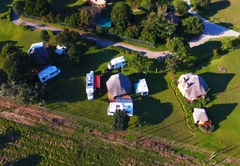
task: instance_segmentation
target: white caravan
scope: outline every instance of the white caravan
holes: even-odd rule
[[[86,76],[86,91],[88,100],[92,100],[94,97],[94,72],[92,71],[89,72],[91,73],[87,73]]]
[[[46,67],[44,69],[38,73],[38,76],[41,82],[42,83],[43,83],[56,76],[61,73],[60,69],[55,66],[50,66],[50,65]]]
[[[115,69],[122,68],[126,66],[126,62],[124,56],[120,56],[122,57],[119,57],[112,59],[108,65],[108,69]]]

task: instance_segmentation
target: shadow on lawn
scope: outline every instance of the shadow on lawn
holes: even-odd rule
[[[237,103],[231,103],[229,104],[220,104],[214,105],[207,109],[207,110],[209,117],[212,121],[214,125],[215,129],[215,130],[219,129],[220,126],[219,125],[220,122],[227,119],[227,116],[231,114],[231,113],[235,108],[237,105]]]
[[[42,156],[38,154],[32,154],[34,155],[30,155],[24,158],[20,159],[16,161],[11,162],[4,164],[7,166],[23,166],[30,165],[32,166],[39,165],[40,161],[41,163],[42,157]]]
[[[148,125],[152,125],[157,124],[161,122],[170,115],[173,111],[173,107],[171,103],[161,103],[160,101],[148,96],[139,96],[138,98],[134,99],[134,105],[135,115],[138,116],[139,121],[135,124]]]
[[[20,138],[22,134],[21,133],[19,130],[14,130],[13,128],[9,127],[6,131],[6,133],[4,134],[0,134],[0,150],[4,149],[8,144],[13,143]]]
[[[208,96],[213,100],[215,99],[215,95],[217,95],[217,94],[225,91],[228,84],[235,75],[234,73],[228,73],[224,74],[220,73],[214,73],[209,72],[201,74],[201,75],[207,84],[210,89]]]

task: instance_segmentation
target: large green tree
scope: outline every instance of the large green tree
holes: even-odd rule
[[[35,74],[34,72],[33,74],[33,69],[36,69],[37,63],[37,62],[33,56],[29,56],[27,53],[23,52],[20,50],[17,51],[7,56],[4,62],[3,69],[6,73],[9,81],[21,81],[28,82],[32,81]]]
[[[125,110],[116,110],[113,116],[113,129],[117,131],[122,131],[127,129],[129,121],[130,121],[130,119]]]
[[[200,18],[196,16],[192,16],[188,17],[182,20],[182,26],[185,33],[189,35],[198,35],[202,33],[204,29],[204,26]]]
[[[181,16],[183,16],[187,14],[188,12],[188,4],[182,0],[176,0],[172,3],[174,3],[174,7],[177,13]]]
[[[89,27],[92,22],[92,17],[93,17],[90,11],[91,10],[84,9],[82,10],[81,11],[79,15],[79,24],[78,22],[79,26],[84,27]]]
[[[65,18],[65,23],[68,27],[73,28],[77,28],[79,24],[78,25],[79,19],[79,13],[74,13],[70,16]]]
[[[20,1],[15,1],[13,4],[13,11],[20,15],[24,13],[25,2],[22,0],[18,0]]]
[[[141,33],[140,39],[146,41],[153,42],[151,43],[156,43],[156,42],[158,39],[163,40],[167,39],[167,38],[172,36],[176,30],[176,26],[173,24],[169,24],[167,20],[161,15],[158,16],[157,13],[153,12],[151,13],[150,13],[146,20],[145,19],[142,23],[143,30]]]
[[[80,48],[79,49],[80,45],[78,48],[78,45],[71,45],[69,49],[68,50],[68,55],[69,59],[73,64],[77,66],[81,64],[82,60],[83,54]]]
[[[140,72],[146,72],[148,67],[149,67],[150,63],[149,59],[148,57],[141,54],[142,53],[135,52],[135,54],[131,56],[131,58],[128,63],[129,66],[133,67],[135,71],[139,73]]]
[[[195,0],[195,3],[197,7],[199,7],[208,8],[211,1],[212,0]]]
[[[64,46],[69,47],[71,45],[72,45],[76,44],[79,40],[79,33],[75,31],[71,30],[71,32],[69,29],[65,28],[63,31],[58,34],[57,34],[55,39],[57,43],[61,45],[66,45]]]
[[[6,43],[8,44],[4,45],[1,51],[1,57],[5,58],[9,55],[11,55],[11,54],[19,51],[19,49],[17,47],[10,43]]]
[[[50,40],[50,36],[47,30],[41,30],[40,35],[41,40],[45,42],[48,42]]]
[[[167,47],[169,51],[174,55],[172,56],[176,56],[177,59],[181,61],[185,59],[186,58],[188,53],[190,49],[190,47],[188,43],[181,37],[176,37],[172,39],[167,43]]]
[[[154,2],[156,1],[150,0],[142,0],[141,3],[141,7],[147,11],[150,12],[152,9],[153,11],[153,9],[155,6]]]
[[[46,0],[37,0],[36,3],[35,9],[34,9],[36,17],[37,16],[44,16],[48,15],[51,10],[51,7],[50,3]]]
[[[27,15],[35,15],[35,11],[36,1],[32,0],[25,0],[24,14],[25,13]]]
[[[116,28],[116,26],[125,27],[126,29],[127,26],[131,21],[133,17],[132,11],[130,7],[131,6],[129,6],[124,2],[119,2],[115,3],[115,4],[111,13],[111,18],[112,22],[115,26]]]

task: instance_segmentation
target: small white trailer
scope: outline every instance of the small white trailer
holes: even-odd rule
[[[93,100],[94,96],[94,71],[90,71],[90,72],[86,74],[86,87],[87,99],[89,100]]]
[[[108,65],[108,69],[115,69],[122,68],[126,66],[126,61],[124,57],[125,56],[122,56],[112,59]]]

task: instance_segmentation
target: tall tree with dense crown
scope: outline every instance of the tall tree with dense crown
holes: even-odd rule
[[[111,19],[112,23],[116,26],[121,26],[126,28],[129,22],[131,22],[131,21],[133,17],[132,11],[130,7],[131,6],[129,6],[124,2],[117,2],[114,6],[112,11],[111,14]]]
[[[78,22],[79,26],[84,27],[89,27],[92,21],[92,15],[90,11],[91,10],[84,9],[82,10],[81,11],[79,15],[79,24]]]
[[[208,8],[211,1],[212,0],[195,0],[195,3],[197,7],[199,7]]]
[[[20,15],[24,13],[25,2],[22,0],[17,0],[19,1],[15,1],[13,4],[13,11]]]
[[[66,45],[64,46],[69,47],[71,45],[76,44],[79,40],[79,33],[75,31],[71,30],[71,32],[69,29],[65,28],[63,31],[58,34],[57,34],[55,39],[57,43],[61,45]]]
[[[36,3],[35,10],[34,8],[35,12],[35,15],[38,16],[44,16],[48,15],[51,10],[51,6],[50,3],[47,2],[47,0],[37,0]]]
[[[204,29],[204,26],[200,18],[196,16],[192,16],[188,17],[182,20],[182,26],[185,33],[189,35],[198,35],[202,33]]]
[[[117,131],[122,131],[127,129],[129,121],[130,121],[130,119],[125,110],[116,110],[113,116],[113,129]]]
[[[40,35],[41,40],[45,42],[48,42],[50,40],[50,36],[47,30],[41,30]]]
[[[188,4],[182,0],[175,0],[174,3],[174,7],[177,13],[181,16],[183,16],[187,14],[188,12]]]

